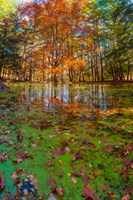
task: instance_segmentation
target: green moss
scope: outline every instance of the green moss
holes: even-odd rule
[[[0,162],[0,171],[2,171],[6,183],[5,190],[0,194],[0,198],[2,198],[8,189],[13,195],[18,192],[15,185],[13,187],[14,180],[10,177],[17,168],[22,168],[24,172],[18,176],[23,179],[23,173],[32,174],[33,174],[38,181],[38,193],[41,195],[45,195],[47,200],[54,185],[47,185],[47,181],[50,177],[55,179],[57,188],[63,188],[64,192],[64,196],[59,198],[65,200],[80,200],[84,199],[82,195],[85,186],[84,183],[84,178],[90,178],[88,184],[96,191],[96,195],[100,197],[101,200],[110,199],[109,192],[114,192],[118,200],[120,200],[123,194],[125,189],[130,188],[133,184],[133,177],[130,165],[125,166],[123,163],[123,159],[133,160],[133,155],[131,151],[127,152],[125,147],[132,146],[131,140],[133,131],[132,113],[130,109],[124,110],[112,110],[101,113],[92,112],[88,111],[87,115],[91,116],[96,115],[97,117],[91,120],[84,118],[84,114],[59,111],[53,115],[45,111],[40,111],[37,105],[19,103],[17,94],[12,94],[11,92],[7,93],[0,93],[1,97],[0,102],[1,103],[0,110],[0,141],[6,136],[8,141],[0,143],[0,154],[7,152],[7,157],[5,161]],[[32,156],[29,158],[25,158],[22,162],[16,163],[18,156],[22,155],[26,151]],[[53,152],[51,152],[56,149],[66,149],[66,152],[61,155],[53,156]],[[119,92],[123,93],[122,98],[126,97],[125,102],[128,102],[129,91],[123,89]],[[125,175],[119,172],[127,167],[126,182],[124,182]],[[17,138],[18,133],[22,135],[23,139],[19,142]],[[107,88],[106,88],[110,92],[116,93],[119,91]],[[101,186],[106,185],[107,189],[103,191]],[[52,164],[48,167],[47,162],[49,159]],[[86,169],[86,173],[82,175],[84,169]],[[75,157],[78,153],[82,154],[76,157]],[[72,90],[77,90],[78,86]],[[26,109],[29,105],[31,108]]]

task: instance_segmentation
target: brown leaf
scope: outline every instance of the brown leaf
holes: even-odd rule
[[[79,153],[76,153],[74,157],[73,156],[72,161],[75,161],[79,159],[82,159],[83,157],[81,153],[82,152],[77,152]]]
[[[130,160],[125,158],[124,160],[123,158],[123,163],[125,167],[126,167],[131,164],[131,161]]]
[[[60,178],[64,176],[64,172],[60,172],[59,175]]]
[[[23,162],[25,159],[26,158],[32,158],[32,157],[26,150],[22,155],[18,156],[18,158],[16,160],[17,163]]]
[[[65,149],[61,148],[56,149],[52,150],[53,154],[52,157],[54,158],[58,156],[66,153]]]
[[[13,142],[9,140],[8,141],[8,136],[4,136],[1,140],[0,138],[0,144],[5,142],[11,144],[9,145],[13,145]]]
[[[12,121],[13,120],[9,121],[9,125],[13,125],[15,123]]]
[[[6,152],[2,153],[4,154],[0,154],[0,161],[5,161],[7,156]]]
[[[71,181],[75,184],[77,183],[77,179],[75,177],[71,177]]]
[[[6,184],[2,175],[2,172],[0,172],[0,192],[4,189],[5,185]]]
[[[47,185],[49,185],[54,184],[55,186],[56,182],[54,178],[49,178],[47,181]]]
[[[39,146],[37,145],[39,144],[35,141],[33,141],[31,145],[33,147]]]
[[[27,112],[31,110],[31,107],[29,106],[27,106],[26,110]]]
[[[44,136],[40,134],[39,135],[39,139],[44,139]]]
[[[81,173],[75,171],[73,174],[73,175],[77,177],[81,177]]]
[[[14,179],[18,178],[18,173],[19,175],[22,171],[22,169],[21,168],[17,168],[13,173],[13,174],[10,176]]]
[[[117,197],[113,191],[109,191],[111,192],[108,192],[109,196],[112,198],[116,199]]]
[[[14,180],[14,184],[12,185],[17,186],[20,182],[20,178],[18,177]]]
[[[16,172],[16,171],[10,176],[14,179],[16,179],[18,176]]]
[[[87,171],[87,169],[83,169],[81,175],[83,177],[86,175]]]
[[[52,161],[50,160],[49,159],[46,163],[46,166],[50,167],[52,165]]]
[[[21,133],[17,133],[17,141],[21,143],[23,140],[23,135]]]
[[[94,196],[95,190],[88,186],[87,185],[83,191],[82,195],[86,198],[96,199],[95,198],[95,194]]]
[[[63,196],[64,194],[64,190],[61,188],[56,188],[56,191],[58,195]]]
[[[112,152],[114,149],[114,147],[109,145],[107,145],[102,149],[107,151],[109,152]]]
[[[90,176],[93,180],[100,172],[100,170],[95,170],[97,171],[92,172]]]
[[[121,200],[131,200],[131,198],[129,194],[125,194],[127,195],[123,196]]]
[[[83,182],[86,187],[89,183],[91,179],[90,177],[83,177]]]
[[[4,142],[8,142],[7,138],[9,137],[7,136],[6,136],[1,139],[0,140],[0,144]]]
[[[94,148],[96,148],[96,146],[92,143],[86,139],[84,139],[83,144],[87,145],[88,146]]]
[[[107,186],[106,185],[102,185],[101,187],[102,191],[106,191],[107,190]]]

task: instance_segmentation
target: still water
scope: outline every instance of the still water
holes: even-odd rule
[[[82,108],[90,109],[94,109],[98,108],[99,109],[123,108],[133,108],[133,85],[117,85],[117,86],[93,84],[94,85],[84,85],[72,84],[74,85],[67,84],[54,86],[53,84],[41,84],[35,83],[37,84],[23,83],[16,83],[14,84],[10,84],[9,86],[11,87],[13,91],[18,93],[21,94],[21,100],[26,103],[28,104],[32,103],[33,104],[38,105],[42,108],[50,110],[63,107],[70,107],[74,106],[75,110],[77,108],[84,109]]]

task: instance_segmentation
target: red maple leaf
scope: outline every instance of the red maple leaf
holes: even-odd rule
[[[4,154],[0,154],[0,161],[5,161],[7,156],[6,152],[2,153]]]
[[[0,172],[0,192],[4,189],[5,185],[6,184],[2,175],[2,172]]]
[[[55,186],[56,182],[54,178],[49,178],[47,181],[47,185],[49,185],[54,184]]]
[[[66,153],[66,150],[61,148],[56,149],[52,150],[53,154],[52,157],[54,158],[58,156]]]
[[[26,150],[23,154],[22,152],[22,155],[18,156],[18,158],[16,160],[17,163],[23,162],[25,159],[26,158],[32,158],[32,157]]]
[[[95,194],[94,196],[95,190],[88,186],[86,186],[83,191],[82,195],[87,198],[95,199]]]
[[[63,196],[64,194],[64,192],[62,188],[56,188],[56,191],[58,195]]]

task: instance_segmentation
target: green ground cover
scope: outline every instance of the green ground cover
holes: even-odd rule
[[[133,143],[132,139],[133,135],[133,108],[130,107],[124,108],[105,110],[100,111],[99,109],[92,110],[82,113],[75,109],[62,108],[51,113],[45,110],[40,110],[40,108],[33,104],[27,104],[20,102],[20,96],[10,91],[5,92],[0,92],[0,199],[49,199],[50,193],[55,193],[57,199],[68,200],[96,199],[105,200],[110,200],[114,199],[119,200],[125,197],[129,200],[133,198]],[[27,175],[33,175],[37,181],[38,188],[36,197],[22,196],[19,190],[19,185]]]

